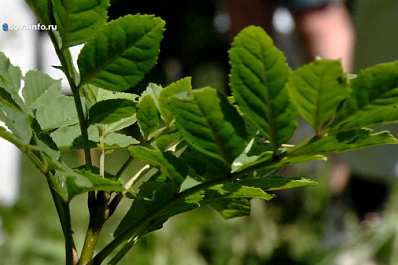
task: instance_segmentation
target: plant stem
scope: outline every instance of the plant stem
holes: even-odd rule
[[[195,193],[208,188],[227,181],[230,181],[237,178],[241,174],[228,174],[228,176],[224,176],[217,178],[211,180],[197,185],[181,192],[163,203],[159,205],[145,216],[135,223],[130,226],[112,241],[103,249],[97,254],[89,264],[92,265],[99,265],[120,245],[127,240],[128,240],[147,225],[148,223],[154,219],[165,210],[179,201]]]

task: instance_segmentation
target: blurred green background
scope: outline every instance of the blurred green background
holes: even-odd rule
[[[252,216],[226,221],[213,210],[204,208],[169,219],[162,230],[154,232],[142,239],[120,264],[159,265],[213,265],[318,264],[322,265],[337,264],[348,265],[365,264],[398,264],[398,207],[395,199],[398,195],[394,176],[368,179],[369,185],[361,191],[362,200],[383,200],[383,211],[363,218],[357,214],[350,197],[350,189],[337,196],[332,194],[329,187],[329,175],[333,164],[319,162],[297,167],[286,168],[285,173],[294,176],[303,176],[317,180],[320,185],[288,191],[279,192],[277,198],[267,202],[253,200]],[[211,1],[198,0],[162,1],[148,0],[141,4],[124,6],[122,1],[114,1],[110,13],[111,19],[126,13],[155,13],[166,20],[167,26],[158,65],[140,86],[144,87],[149,81],[164,84],[173,81],[173,77],[192,75],[194,87],[207,85],[226,90],[228,69],[227,62],[228,42],[224,31],[215,29],[214,18],[219,13],[219,7]],[[0,254],[0,264],[15,265],[23,264],[36,265],[62,264],[64,256],[62,233],[45,179],[26,158],[22,156],[21,186],[19,201],[11,208],[0,208],[0,215],[2,220]],[[350,3],[353,18],[357,31],[357,41],[355,55],[355,72],[378,63],[398,60],[398,2],[394,0],[359,0]],[[79,196],[71,203],[72,219],[77,246],[80,250],[88,220],[85,196]],[[391,158],[393,164],[398,156],[397,147],[371,149],[361,154],[369,160]],[[110,241],[116,222],[128,207],[128,201],[125,206],[113,216],[103,232],[104,240],[100,245]],[[126,155],[123,151],[116,151],[107,157],[108,171],[114,171]],[[341,160],[349,164],[362,163],[362,169],[366,163],[358,153],[352,153],[344,156],[332,157],[331,160]],[[72,166],[80,164],[76,152],[66,152],[64,157]],[[387,199],[375,192],[378,186],[384,187],[381,192],[388,192]]]

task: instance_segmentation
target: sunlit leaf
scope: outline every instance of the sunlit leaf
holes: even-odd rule
[[[232,92],[240,109],[252,123],[256,125],[260,131],[270,142],[272,147],[275,152],[280,145],[284,143],[290,138],[298,124],[298,117],[297,112],[291,103],[289,97],[285,84],[290,74],[290,70],[286,63],[286,59],[281,51],[275,47],[271,38],[259,27],[249,26],[240,32],[235,38],[230,51],[229,56],[232,67],[230,77],[230,84]]]
[[[81,51],[78,60],[78,64],[81,76],[81,84],[93,84],[106,89],[119,91],[123,91],[135,86],[154,65],[156,62],[159,51],[160,42],[165,23],[159,18],[147,15],[128,15],[110,22],[92,39],[87,43]]]

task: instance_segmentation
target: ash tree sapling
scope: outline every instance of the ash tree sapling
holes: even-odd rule
[[[229,54],[231,67],[230,82],[232,96],[228,97],[210,86],[193,90],[189,76],[165,87],[152,83],[139,95],[123,92],[136,86],[156,63],[166,22],[152,15],[129,15],[107,22],[107,11],[109,0],[88,1],[84,0],[26,0],[43,25],[50,25],[54,19],[58,29],[47,31],[61,64],[57,68],[63,71],[71,89],[72,96],[62,95],[61,82],[39,71],[29,71],[23,75],[18,67],[13,65],[4,54],[0,52],[0,119],[7,127],[0,127],[0,136],[17,146],[39,169],[47,181],[59,218],[65,241],[65,264],[117,264],[139,239],[162,226],[172,216],[207,205],[211,206],[227,219],[250,214],[250,200],[254,198],[269,200],[275,196],[270,191],[314,185],[314,181],[302,178],[287,178],[277,174],[283,166],[315,160],[325,160],[323,154],[347,151],[382,144],[397,144],[397,140],[386,131],[374,133],[368,127],[376,124],[396,122],[398,118],[398,62],[381,64],[362,71],[351,81],[338,60],[316,60],[294,71],[288,67],[284,54],[275,47],[272,40],[262,28],[251,26],[244,29],[234,38]],[[76,249],[72,232],[70,202],[79,194],[87,194],[89,222],[82,249]],[[103,227],[118,208],[122,200],[130,200],[130,208],[115,229],[114,238],[101,249],[96,246]],[[108,151],[121,147],[128,151],[129,157],[114,175],[104,167]],[[314,135],[294,146],[285,145],[297,128],[299,114],[314,128]],[[62,151],[82,149],[85,155],[85,164],[74,168],[64,162]],[[137,123],[141,134],[139,139],[123,134],[121,130]],[[84,44],[74,67],[69,48],[78,44]],[[90,151],[93,147],[100,150],[99,167],[94,167]],[[126,172],[128,165],[137,160],[141,162],[133,175]]]

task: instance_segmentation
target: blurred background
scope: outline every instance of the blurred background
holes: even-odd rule
[[[319,181],[318,186],[280,192],[277,198],[267,202],[253,200],[252,216],[225,221],[214,211],[204,208],[172,218],[166,223],[164,228],[145,237],[120,264],[161,265],[252,265],[274,264],[369,265],[398,264],[398,213],[396,180],[398,175],[398,147],[385,146],[329,157],[329,162],[316,162],[284,169],[288,176],[302,176]],[[344,69],[350,73],[357,73],[362,69],[380,63],[398,60],[398,2],[394,0],[374,0],[326,1],[318,5],[305,0],[298,6],[292,1],[248,0],[147,0],[132,4],[126,0],[112,0],[109,12],[110,20],[128,14],[155,14],[167,21],[158,64],[133,91],[138,94],[150,82],[166,85],[185,76],[192,76],[193,87],[211,86],[228,93],[228,50],[235,35],[244,27],[251,24],[262,26],[273,36],[276,45],[285,52],[292,70],[319,56],[332,59],[342,58]],[[14,265],[23,264],[37,265],[62,264],[64,256],[62,233],[45,179],[23,155],[0,140],[0,264]],[[0,48],[24,73],[29,69],[39,69],[48,73],[54,78],[63,78],[62,73],[50,66],[58,64],[45,31],[4,31],[0,32]],[[23,0],[1,0],[0,24],[37,24],[37,21]],[[79,248],[83,239],[88,219],[84,195],[73,200],[71,207],[76,242]],[[108,171],[114,171],[126,155],[120,150],[107,157]],[[292,142],[311,136],[311,132],[302,121],[298,132]],[[114,216],[104,231],[105,240],[111,240],[116,218],[121,216]],[[64,154],[67,162],[77,166],[79,162],[75,152],[69,152]],[[397,125],[376,127],[389,130],[398,138]],[[73,55],[77,55],[80,47],[73,47]]]

